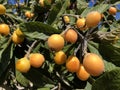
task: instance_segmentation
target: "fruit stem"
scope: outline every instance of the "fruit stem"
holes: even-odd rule
[[[84,37],[81,33],[77,32],[79,31],[75,29],[75,30],[79,36],[80,37],[80,41],[81,41],[85,38]]]
[[[91,84],[93,84],[95,81],[95,79],[94,79],[90,76],[87,81]]]
[[[76,55],[76,54],[80,48],[81,46],[81,42],[76,49],[75,48],[74,55]]]
[[[65,36],[64,35],[67,31],[67,30],[71,28],[69,24],[64,31],[60,33],[61,36]]]
[[[28,57],[33,48],[37,42],[37,40],[35,40],[29,48],[27,52],[25,57],[29,58]]]

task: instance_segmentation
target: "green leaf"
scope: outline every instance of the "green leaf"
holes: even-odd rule
[[[118,66],[120,66],[120,58],[119,60],[120,56],[120,43],[113,44],[109,43],[106,43],[102,42],[99,47],[99,51],[103,58],[108,61],[113,63]]]
[[[26,87],[29,85],[29,80],[23,76],[20,72],[16,70],[16,78],[18,82],[22,85]]]
[[[112,63],[105,60],[104,59],[105,71],[110,71],[116,68],[118,66],[116,66]]]
[[[49,25],[45,24],[41,22],[30,22],[26,23],[21,23],[19,26],[21,30],[25,35],[27,38],[32,39],[38,39],[45,40],[48,38],[48,34],[49,35],[56,33],[56,34],[61,32],[61,31],[54,28]]]
[[[64,2],[60,0],[57,2],[56,3],[52,8],[51,12],[49,14],[48,18],[47,23],[53,25],[60,19],[60,17],[65,11],[68,6],[68,4],[69,0],[65,0]]]
[[[77,0],[77,8],[80,10],[87,8],[88,8],[88,3],[84,0]]]
[[[91,90],[92,86],[88,81],[85,88],[85,90]]]
[[[4,39],[0,41],[4,42],[5,43],[1,44],[0,49],[0,83],[2,83],[6,77],[6,76],[7,75],[9,68],[10,70],[9,65],[13,56],[13,48],[14,46],[12,42],[11,44],[11,39],[2,38]]]
[[[36,68],[31,68],[29,72],[23,75],[32,82],[34,86],[41,87],[42,87],[46,84],[54,84],[53,79],[52,81],[49,77],[48,78],[44,72],[44,69],[43,71],[39,69],[40,70],[34,69]]]
[[[92,90],[120,90],[120,68],[117,68],[109,72],[105,72],[102,76],[95,81],[95,83],[93,83],[92,88]]]
[[[89,48],[90,52],[95,53],[99,55],[100,55],[99,50],[98,52],[99,44],[92,41],[89,41],[88,44],[88,50]]]

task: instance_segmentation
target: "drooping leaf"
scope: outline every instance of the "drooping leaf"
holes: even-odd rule
[[[109,72],[106,72],[100,77],[94,82],[96,83],[93,83],[92,88],[92,90],[120,90],[120,85],[119,87],[120,83],[120,68],[117,68]]]

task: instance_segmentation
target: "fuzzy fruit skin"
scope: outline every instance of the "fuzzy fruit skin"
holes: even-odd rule
[[[32,18],[34,15],[35,14],[29,11],[27,11],[26,10],[25,15],[27,18]]]
[[[27,73],[29,71],[31,66],[30,67],[30,63],[29,60],[25,57],[23,58],[22,58],[16,61],[16,69],[21,72],[23,73]]]
[[[34,66],[32,67],[38,68],[42,66],[45,60],[44,56],[42,54],[38,53],[31,53],[29,57],[30,62],[31,66]]]
[[[24,40],[24,35],[19,35],[22,33],[19,32],[18,34],[18,30],[16,30],[13,32],[12,39],[12,41],[16,44],[21,44]],[[17,33],[15,32],[17,31]]]
[[[70,18],[67,16],[63,16],[63,19],[66,24],[70,23]]]
[[[90,75],[85,69],[83,65],[80,65],[80,67],[78,71],[76,73],[77,76],[80,80],[85,81],[90,77]]]
[[[6,36],[10,33],[10,29],[8,25],[6,24],[0,24],[0,34],[2,34]]]
[[[78,71],[80,66],[80,63],[79,59],[75,56],[69,56],[67,60],[66,61],[66,67],[68,71],[73,73]]]
[[[69,30],[65,32],[64,37],[67,42],[74,43],[77,41],[78,37],[78,36],[77,32],[72,29],[69,29]]]
[[[99,23],[101,19],[101,14],[97,11],[93,11],[89,13],[88,13],[86,17],[86,23],[87,27],[90,27],[88,28],[92,27],[97,26]]]
[[[0,15],[2,15],[6,13],[6,9],[4,5],[0,4]]]
[[[65,63],[67,58],[66,54],[62,51],[59,51],[55,53],[54,60],[56,64],[60,65]]]
[[[77,29],[78,28],[80,28],[85,26],[85,18],[79,18],[76,22]]]
[[[111,15],[115,15],[117,13],[117,9],[114,7],[110,7],[108,11]]]
[[[57,51],[61,50],[64,46],[64,39],[61,35],[57,34],[54,34],[50,36],[47,41],[48,47],[53,50]]]
[[[96,54],[92,53],[87,53],[84,57],[83,61],[83,65],[86,70],[89,74],[93,76],[97,76],[101,75],[104,71],[104,63],[102,59]]]

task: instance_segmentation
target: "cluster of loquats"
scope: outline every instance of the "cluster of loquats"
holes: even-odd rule
[[[96,26],[100,23],[101,20],[104,16],[105,15],[97,11],[93,11],[89,12],[86,16],[87,17],[78,17],[80,18],[76,17],[77,19],[75,23],[76,28],[82,31],[83,31]],[[118,12],[117,11],[116,7],[111,6],[108,10],[108,11],[110,15],[114,15]],[[67,16],[66,14],[64,17],[63,15],[63,20],[66,24],[70,23],[70,18],[68,18],[72,15],[68,16],[70,15]]]
[[[17,60],[16,63],[16,69],[21,72],[24,73],[26,73],[30,70],[31,66],[35,68],[40,68],[43,64],[45,60],[44,56],[42,54],[38,53],[30,53],[30,54],[27,58],[26,56],[22,58]]]
[[[89,12],[86,16],[87,17],[79,17],[78,15],[76,16],[72,15],[77,18],[75,24],[76,27],[74,27],[82,31],[87,30],[89,28],[90,28],[94,27],[98,25],[102,18],[102,14],[97,11],[93,11]],[[67,16],[63,16],[64,20],[64,21],[66,24],[70,22],[70,20],[69,15]],[[70,14],[70,16],[71,16],[71,15]]]
[[[66,69],[70,72],[72,73],[76,73],[77,77],[81,80],[84,81],[89,80],[87,79],[91,76],[97,77],[95,76],[100,76],[104,71],[104,63],[100,56],[99,56],[96,54],[92,53],[88,53],[84,56],[83,61],[83,62],[80,61],[77,56],[73,55],[68,56],[68,59],[66,55],[63,51],[59,51],[55,53],[54,60],[56,64],[61,65],[65,64]]]
[[[67,55],[62,49],[64,48],[65,42],[71,43],[72,44],[76,43],[79,37],[79,30],[81,31],[85,31],[90,29],[91,28],[96,27],[101,21],[103,17],[104,19],[104,14],[101,13],[97,11],[91,11],[85,16],[87,17],[79,17],[73,16],[77,18],[75,22],[75,25],[71,27],[67,28],[60,34],[52,34],[47,40],[47,44],[50,50],[55,51],[53,60],[54,60],[55,63],[59,65],[65,65],[66,69],[70,72],[72,73],[76,73],[76,75],[80,80],[84,81],[88,80],[90,76],[96,77],[99,76],[104,73],[105,66],[104,65],[103,59],[98,55],[94,53],[87,53],[83,56],[83,60],[79,60],[79,59],[76,55],[72,55],[68,56]],[[64,23],[65,24],[69,26],[70,22],[70,18],[69,17],[74,15],[65,14],[67,15],[63,15],[62,19]],[[109,10],[108,10],[111,15],[115,15],[117,11],[118,10],[114,7],[110,7]],[[83,38],[84,40],[84,35]]]
[[[91,76],[97,77],[95,76],[100,76],[104,71],[104,63],[102,59],[96,54],[92,53],[88,53],[84,56],[83,61],[84,62],[80,62],[80,60],[75,56],[69,56],[67,60],[66,61],[66,68],[69,72],[74,73],[76,73],[77,77],[81,80],[84,81],[89,80],[87,79]]]
[[[50,36],[49,37],[47,41],[47,44],[50,49],[54,51],[58,51],[62,50],[65,44],[65,40],[66,42],[75,43],[76,42],[78,38],[78,34],[77,33],[74,29],[71,28],[69,29],[68,30],[64,32],[64,30],[62,34],[53,34]]]
[[[88,78],[91,76],[89,75],[93,76],[97,76],[101,75],[104,71],[104,63],[102,59],[98,55],[93,53],[89,53],[85,54],[85,55],[82,62],[81,61],[77,56],[73,55],[71,55],[67,57],[66,53],[63,51],[62,50],[63,46],[64,48],[64,42],[66,41],[71,43],[75,43],[77,39],[77,33],[76,31],[72,29],[68,29],[64,34],[63,36],[62,36],[58,34],[54,34],[49,37],[47,41],[48,46],[50,49],[55,51],[54,58],[54,62],[59,65],[65,65],[65,66],[68,71],[72,73],[76,73],[76,74],[79,79],[83,81],[88,80]],[[75,31],[75,35],[73,36],[72,36],[74,33]],[[75,40],[72,39],[75,37]],[[69,35],[66,34],[68,33]]]

